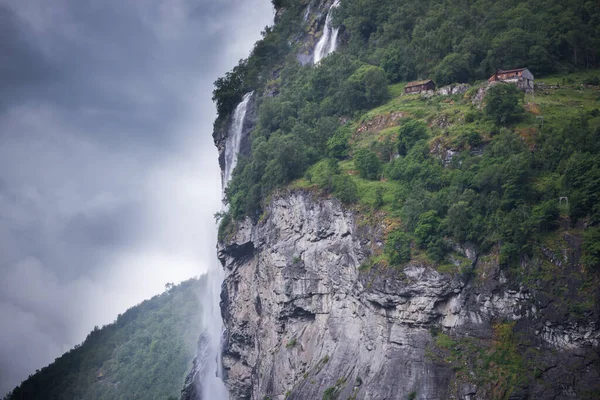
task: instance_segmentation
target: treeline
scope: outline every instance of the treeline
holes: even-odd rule
[[[396,0],[344,0],[335,13],[334,23],[342,27],[346,44],[340,50],[357,60],[383,68],[390,83],[434,76],[438,85],[486,78],[496,70],[525,66],[535,73],[565,72],[579,68],[591,68],[599,66],[600,38],[600,2],[585,0],[564,1],[560,0],[476,0],[409,0],[400,2]],[[272,1],[276,8],[285,10],[275,26],[265,28],[262,40],[257,42],[250,56],[224,77],[217,80],[213,98],[217,104],[220,119],[226,117],[240,100],[245,92],[262,88],[271,80],[274,69],[282,65],[286,55],[294,53],[303,27],[302,17],[307,1],[289,0]]]
[[[195,355],[201,328],[201,312],[197,294],[206,288],[206,281],[204,277],[199,280],[192,279],[175,286],[169,285],[165,292],[128,310],[113,323],[101,328],[96,327],[88,336],[84,342],[55,360],[52,364],[36,372],[6,396],[4,400],[63,400],[98,399],[115,400],[148,399],[165,400],[178,398],[187,372]]]
[[[534,73],[566,72],[575,68],[589,68],[598,66],[600,46],[600,2],[585,0],[564,1],[560,0],[458,0],[410,0],[406,1],[388,0],[346,0],[341,2],[335,21],[345,27],[348,37],[347,51],[366,61],[383,67],[392,82],[407,80],[419,77],[433,77],[438,85],[486,78],[497,69],[527,67]]]

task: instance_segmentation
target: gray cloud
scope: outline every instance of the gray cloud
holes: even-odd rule
[[[106,324],[127,308],[161,291],[166,282],[180,281],[201,273],[215,263],[215,229],[212,215],[219,207],[219,171],[210,135],[215,112],[211,100],[212,82],[247,54],[262,28],[272,21],[271,5],[269,0],[155,0],[133,1],[111,0],[0,0],[0,275],[0,395],[80,341],[94,325]]]

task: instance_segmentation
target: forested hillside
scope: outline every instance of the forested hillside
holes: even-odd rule
[[[263,201],[274,191],[301,177],[303,186],[314,185],[346,202],[384,210],[396,221],[385,260],[395,263],[409,259],[409,244],[414,242],[413,252],[425,251],[431,260],[443,263],[454,242],[470,243],[485,251],[500,245],[503,263],[516,262],[522,255],[531,255],[531,240],[557,228],[566,216],[572,225],[582,220],[585,229],[584,258],[588,266],[596,269],[600,262],[596,246],[600,183],[598,147],[600,143],[597,56],[600,45],[600,4],[587,1],[402,1],[346,0],[334,11],[335,23],[341,26],[343,46],[316,66],[302,66],[296,59],[305,39],[291,34],[302,29],[304,2],[277,1],[279,23],[264,31],[264,39],[257,43],[250,57],[216,83],[214,96],[219,112],[217,126],[224,121],[245,92],[258,89],[270,94],[259,99],[258,123],[253,133],[252,155],[240,161],[226,195],[231,208],[222,225],[221,238],[231,220],[248,216],[260,218]],[[484,104],[472,102],[482,81],[499,68],[527,67],[541,80],[552,75],[553,88],[528,97],[510,87],[491,90]],[[450,97],[402,96],[403,82],[416,78],[433,78],[438,85],[467,82],[474,85],[467,93]],[[363,123],[393,113],[402,113],[393,123],[378,129],[360,129]],[[569,208],[559,209],[559,197],[569,197]],[[441,154],[452,151],[452,162],[445,162]],[[583,68],[589,72],[570,75]]]
[[[198,295],[205,287],[207,280],[203,277],[198,280],[192,279],[175,286],[169,285],[164,293],[142,303],[121,314],[114,323],[93,330],[83,343],[55,360],[52,364],[38,371],[7,396],[5,400],[94,399],[144,399],[168,400],[178,398],[185,376],[191,365],[197,349],[197,343],[201,330],[201,313]]]

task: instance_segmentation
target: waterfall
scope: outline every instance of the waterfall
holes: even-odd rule
[[[226,143],[225,150],[225,167],[222,174],[222,189],[224,191],[231,178],[233,171],[237,164],[238,155],[240,148],[241,141],[243,133],[243,126],[249,101],[254,92],[250,92],[245,95],[241,103],[236,108],[233,115],[232,123]]]
[[[310,15],[311,9],[311,4],[309,3],[304,14],[303,21],[306,22],[307,22]]]
[[[207,329],[207,334],[209,343],[207,363],[208,368],[202,383],[202,400],[229,400],[229,394],[222,380],[221,341],[224,330],[223,322],[220,311],[220,301],[221,287],[224,280],[225,274],[219,262],[215,259],[215,265],[208,273],[208,291],[203,295],[207,298],[203,302],[203,306],[206,311],[204,315],[204,325]],[[224,151],[225,155],[225,165],[222,174],[222,187],[223,193],[230,180],[237,161],[243,134],[243,130],[248,104],[254,92],[250,92],[244,96],[242,101],[236,108],[234,112]],[[216,372],[210,366],[212,362],[216,362]]]
[[[318,64],[321,60],[329,54],[335,51],[337,47],[337,41],[339,30],[339,28],[333,28],[332,23],[332,11],[339,6],[341,0],[335,0],[328,12],[326,19],[325,24],[322,35],[316,46],[314,51],[313,62],[314,64]]]

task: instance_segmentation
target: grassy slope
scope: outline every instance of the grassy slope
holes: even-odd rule
[[[477,132],[484,138],[484,143],[493,140],[489,132],[494,129],[493,125],[483,119],[483,112],[473,105],[471,100],[474,90],[469,91],[463,95],[443,96],[435,96],[429,99],[418,95],[403,95],[405,82],[388,86],[392,97],[386,104],[366,112],[358,118],[350,122],[355,133],[364,124],[377,118],[396,112],[401,112],[404,116],[393,126],[353,134],[351,141],[351,153],[362,147],[369,147],[376,141],[381,141],[388,136],[395,142],[399,126],[404,118],[416,119],[426,123],[432,132],[430,145],[440,142],[448,148],[456,148],[460,141],[461,134],[471,131]],[[526,95],[525,102],[534,104],[533,110],[528,110],[522,120],[511,128],[515,132],[523,134],[525,140],[530,140],[525,135],[532,136],[541,128],[538,116],[544,116],[544,127],[562,127],[569,119],[584,111],[590,112],[600,108],[600,87],[587,87],[582,84],[591,76],[600,75],[600,71],[595,70],[565,75],[556,75],[545,77],[540,80],[548,85],[563,85],[559,88],[539,91],[534,95]],[[340,163],[340,167],[348,173],[359,187],[360,205],[373,206],[375,199],[375,190],[380,187],[385,190],[384,201],[387,206],[394,200],[391,194],[398,183],[384,181],[371,181],[358,177],[351,158]],[[313,186],[303,177],[292,183],[292,187],[302,187],[307,188]],[[477,113],[480,119],[470,123],[465,122],[465,115],[469,112]],[[435,124],[444,115],[450,122],[450,126],[441,128]],[[600,126],[600,116],[592,120],[592,125]],[[472,86],[476,89],[485,84],[479,81]]]

